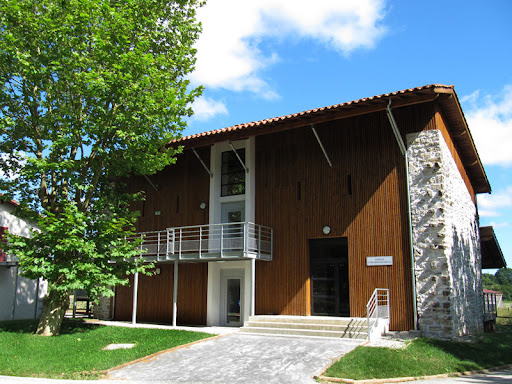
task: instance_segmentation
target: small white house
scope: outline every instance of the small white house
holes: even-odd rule
[[[485,295],[490,297],[490,299],[495,305],[498,309],[503,307],[503,293],[499,291],[496,291],[485,289],[483,291]]]
[[[39,318],[43,309],[42,298],[46,295],[47,289],[47,282],[42,280],[33,280],[22,277],[16,258],[2,250],[0,242],[0,321],[8,320],[21,319]],[[0,241],[5,241],[4,234],[6,232],[24,236],[30,236],[30,231],[35,225],[17,217],[13,213],[17,205],[16,201],[0,201]]]

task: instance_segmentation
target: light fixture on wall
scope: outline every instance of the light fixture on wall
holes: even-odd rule
[[[331,227],[327,225],[325,226],[324,226],[322,230],[323,234],[328,235],[331,231]]]
[[[161,269],[157,267],[155,270],[156,275],[160,275],[161,273]]]
[[[201,202],[200,207],[201,210],[204,210],[206,208],[207,204],[205,202]]]

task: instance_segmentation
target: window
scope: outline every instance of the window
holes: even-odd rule
[[[233,151],[227,151],[222,153],[222,165],[221,172],[222,176],[221,183],[221,197],[227,196],[240,195],[245,194],[245,170]],[[237,149],[237,154],[245,164],[245,149]]]

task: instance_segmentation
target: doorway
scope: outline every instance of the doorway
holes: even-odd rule
[[[311,289],[311,315],[331,316],[346,317],[350,316],[349,289],[348,250],[348,243],[347,238],[334,238],[330,239],[314,239],[310,240],[310,267]]]
[[[233,326],[237,327],[242,326],[244,320],[242,315],[243,311],[244,283],[244,270],[241,269],[221,270],[221,315],[220,324],[224,326]]]
[[[221,223],[234,223],[223,227],[223,241],[222,248],[223,252],[237,251],[243,249],[244,240],[243,237],[243,224],[240,224],[245,221],[245,201],[237,201],[239,202],[221,203]]]

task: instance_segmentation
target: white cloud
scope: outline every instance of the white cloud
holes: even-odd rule
[[[478,90],[467,96],[461,98],[461,102],[466,105],[466,117],[479,154],[484,164],[489,165],[495,165],[508,166],[512,165],[512,85],[506,85],[499,95],[481,95],[480,91]]]
[[[493,226],[494,229],[497,229],[506,228],[510,226],[510,223],[506,222],[490,222],[489,226]]]
[[[205,121],[210,119],[220,114],[225,115],[229,113],[224,103],[217,101],[211,99],[206,97],[202,97],[195,100],[192,105],[192,108],[194,112],[193,119],[201,121]]]
[[[497,217],[501,216],[501,213],[497,211],[493,210],[481,209],[479,209],[479,216],[482,218]]]
[[[238,0],[211,0],[198,11],[198,17],[203,25],[203,31],[196,45],[198,50],[196,68],[192,76],[192,81],[214,88],[223,88],[233,91],[250,91],[269,99],[277,97],[276,93],[261,75],[262,71],[279,60],[278,52],[268,52],[261,41],[266,38],[289,42],[298,38],[313,40],[341,53],[348,54],[357,48],[372,48],[377,40],[387,31],[379,24],[383,17],[385,0],[318,0],[314,2],[303,0],[260,0],[256,1]]]
[[[509,186],[504,189],[499,190],[495,193],[490,195],[482,195],[484,194],[478,196],[479,214],[482,217],[497,217],[502,216],[507,208],[512,208],[512,186]]]

